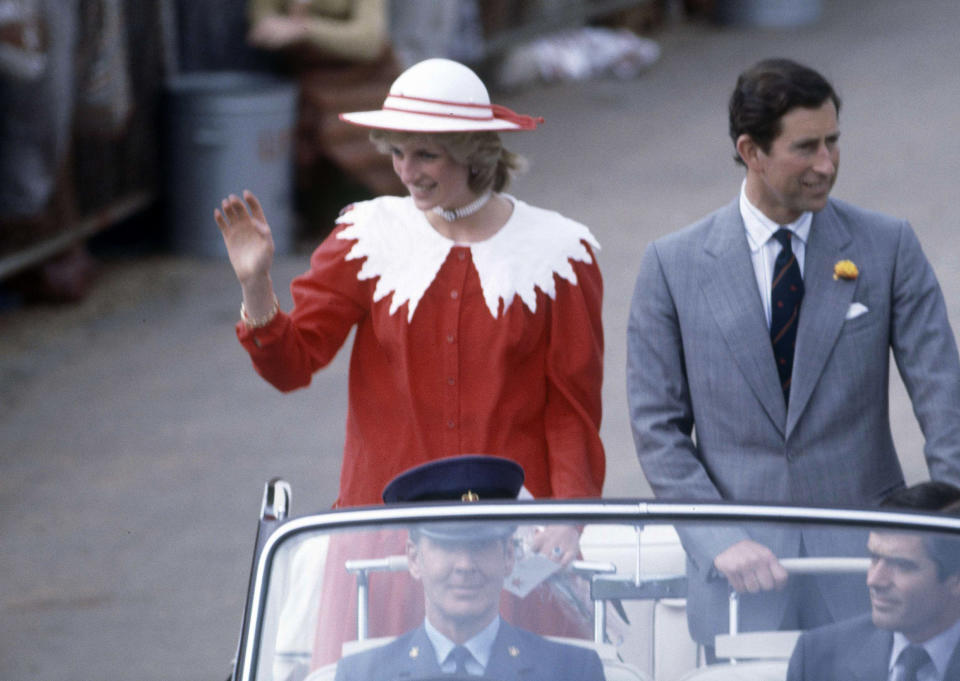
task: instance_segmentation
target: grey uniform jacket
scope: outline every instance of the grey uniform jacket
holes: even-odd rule
[[[909,224],[832,199],[813,218],[804,261],[805,294],[800,313],[789,408],[783,400],[739,205],[736,200],[691,226],[653,242],[644,253],[629,317],[627,389],[635,446],[644,472],[658,498],[753,501],[836,506],[872,505],[905,482],[891,436],[888,409],[889,355],[892,350],[926,440],[925,455],[932,477],[960,484],[960,362],[939,284]],[[702,642],[726,627],[726,581],[711,582],[713,557],[738,540],[750,537],[767,545],[780,557],[798,556],[801,539],[810,555],[846,555],[864,551],[862,538],[841,542],[819,533],[743,531],[683,533],[691,577],[688,594],[692,634]],[[781,592],[756,611],[744,604],[745,627],[776,628],[787,598]],[[856,279],[834,279],[835,263],[851,259],[860,271]],[[842,589],[826,598],[839,614],[854,606],[844,600]],[[863,588],[853,595],[863,604]],[[862,305],[867,312],[851,316]]]
[[[604,681],[602,664],[596,652],[586,648],[549,641],[531,632],[514,627],[502,620],[484,676],[499,681]],[[344,657],[338,664],[335,681],[393,681],[434,677],[441,674],[434,650],[422,626],[381,647]]]

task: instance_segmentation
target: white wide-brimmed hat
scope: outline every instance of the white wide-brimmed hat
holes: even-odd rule
[[[508,108],[491,103],[487,90],[480,78],[468,67],[449,59],[433,58],[417,63],[402,73],[394,82],[380,110],[359,112],[341,113],[340,119],[359,126],[389,130],[430,133],[435,132],[493,131],[532,130],[544,119],[515,113]]]

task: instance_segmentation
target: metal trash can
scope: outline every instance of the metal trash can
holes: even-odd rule
[[[718,23],[727,25],[781,28],[809,25],[817,22],[821,14],[821,0],[716,0],[714,4],[714,18]]]
[[[212,212],[228,194],[250,189],[260,200],[272,230],[277,255],[292,252],[294,239],[293,186],[293,137],[297,100],[297,84],[267,74],[231,71],[227,72],[191,72],[173,77],[166,82],[166,125],[165,182],[170,241],[176,253],[222,258],[227,254]]]

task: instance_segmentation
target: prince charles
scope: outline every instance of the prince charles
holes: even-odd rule
[[[630,313],[628,337],[628,397],[636,450],[645,474],[658,498],[779,502],[803,505],[870,506],[905,483],[891,434],[888,399],[891,350],[924,435],[926,459],[932,478],[960,484],[960,362],[940,286],[913,230],[906,221],[871,212],[830,197],[839,167],[839,96],[820,73],[784,58],[760,62],[740,75],[729,104],[729,126],[737,161],[747,169],[740,193],[731,203],[692,225],[652,243],[643,257]],[[828,622],[868,607],[861,590],[819,579],[812,589],[798,594],[778,559],[803,555],[844,555],[863,542],[842,542],[805,530],[761,532],[744,530],[685,532],[683,538],[689,559],[688,622],[696,639],[706,644],[726,626],[728,588],[748,595],[741,601],[742,629],[797,628]]]

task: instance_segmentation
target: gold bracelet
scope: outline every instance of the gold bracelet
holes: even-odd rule
[[[275,317],[280,307],[279,300],[274,292],[273,303],[269,312],[265,315],[259,318],[253,319],[248,315],[243,302],[241,302],[240,314],[241,320],[247,328],[253,329],[265,326]]]

